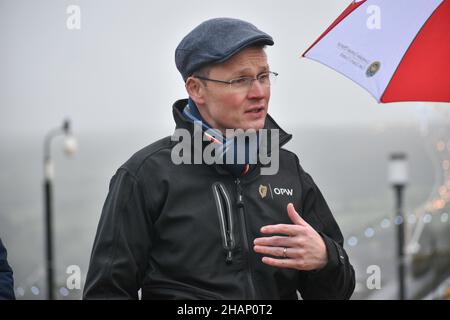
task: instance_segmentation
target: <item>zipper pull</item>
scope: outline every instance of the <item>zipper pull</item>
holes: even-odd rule
[[[227,264],[231,264],[232,262],[232,251],[230,248],[227,252],[226,262]]]
[[[232,256],[233,241],[231,237],[230,232],[228,229],[226,232],[226,243],[227,253],[226,262],[227,264],[231,264],[233,259]]]
[[[236,203],[239,208],[244,207],[244,200],[242,194],[242,189],[240,184],[240,180],[238,177],[236,180],[237,192],[238,192],[237,196],[237,200]]]

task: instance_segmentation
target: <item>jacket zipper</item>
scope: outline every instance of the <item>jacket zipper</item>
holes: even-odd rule
[[[222,183],[218,182],[213,184],[213,192],[219,218],[220,226],[223,242],[223,248],[227,251],[226,259],[226,263],[228,264],[232,263],[233,258],[232,256],[232,252],[235,247],[234,233],[233,228],[233,218],[231,201],[229,196],[225,188]]]
[[[246,263],[247,269],[247,278],[249,286],[249,296],[252,300],[256,299],[256,292],[253,279],[253,272],[251,263],[250,258],[250,251],[248,241],[246,222],[245,214],[244,201],[242,193],[242,187],[240,183],[240,179],[236,178],[235,182],[237,191],[237,200],[236,202],[239,213],[239,217],[241,222],[244,252],[244,259]]]

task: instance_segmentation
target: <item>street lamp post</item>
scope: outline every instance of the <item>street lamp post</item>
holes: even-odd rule
[[[404,235],[405,231],[405,227],[403,209],[403,191],[408,182],[408,171],[407,158],[406,154],[397,152],[390,155],[389,172],[389,181],[393,188],[395,193],[396,201],[397,246],[398,274],[398,279],[399,283],[398,287],[399,291],[399,300],[405,300],[406,296],[405,279],[405,257],[404,255],[405,239]]]
[[[71,132],[70,124],[70,120],[65,120],[62,127],[59,127],[52,130],[45,136],[44,145],[44,191],[46,238],[45,236],[46,248],[46,253],[47,297],[50,301],[54,299],[54,294],[53,290],[54,286],[54,272],[53,259],[52,218],[53,213],[52,192],[52,185],[54,174],[53,164],[51,158],[51,142],[53,138],[59,135],[65,135],[65,154],[72,155],[76,150],[77,143]]]

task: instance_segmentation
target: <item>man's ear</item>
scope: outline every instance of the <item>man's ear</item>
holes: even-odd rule
[[[187,89],[188,94],[191,98],[197,105],[206,103],[205,102],[204,97],[204,87],[200,80],[192,77],[189,77],[186,82],[185,85],[186,91]]]

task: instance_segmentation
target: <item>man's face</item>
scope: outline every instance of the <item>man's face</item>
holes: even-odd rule
[[[270,87],[263,85],[257,81],[253,81],[251,87],[247,90],[234,90],[227,84],[207,81],[207,84],[202,83],[203,88],[202,103],[197,103],[199,111],[204,119],[213,127],[223,132],[227,129],[253,129],[257,130],[263,128],[268,109],[268,105],[270,97]],[[223,63],[211,67],[207,78],[227,81],[242,77],[255,77],[264,72],[270,71],[267,61],[267,57],[263,48],[251,47],[243,50],[232,57]]]

